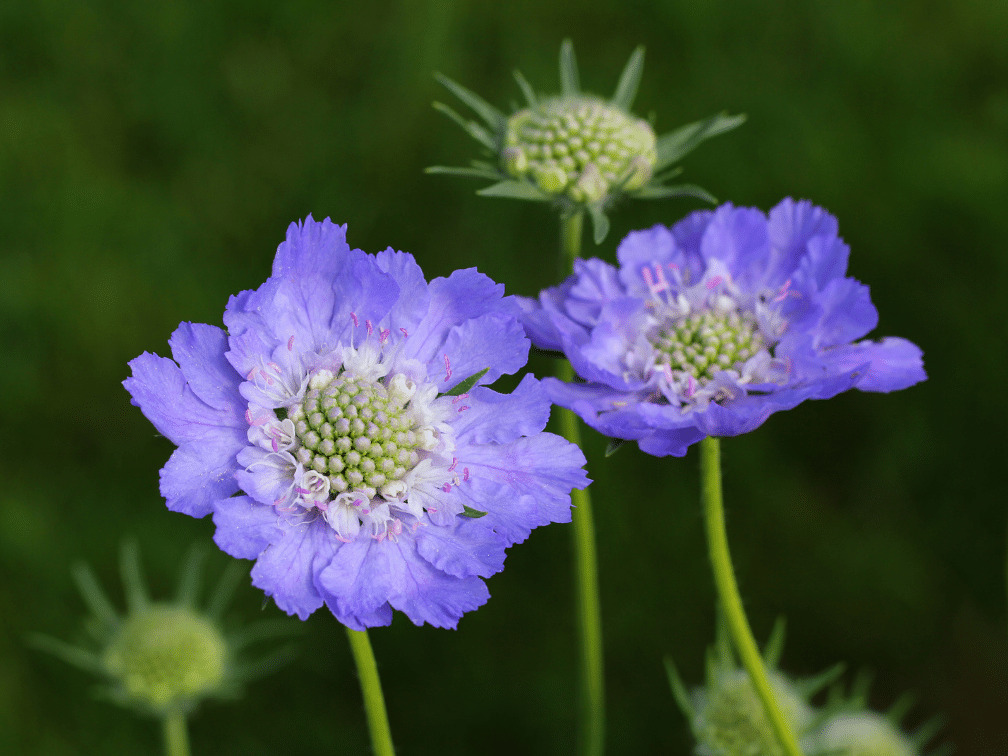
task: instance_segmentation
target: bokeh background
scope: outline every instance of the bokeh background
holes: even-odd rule
[[[8,0],[0,5],[0,576],[0,752],[33,754],[148,753],[159,748],[158,727],[91,698],[93,680],[24,644],[29,632],[76,638],[85,609],[70,580],[71,564],[86,560],[121,602],[116,554],[125,535],[138,539],[154,593],[168,593],[186,547],[211,540],[212,524],[167,512],[157,492],[157,471],[171,452],[121,388],[128,360],[145,350],[167,354],[167,338],[181,319],[218,324],[228,295],[261,283],[288,223],[309,213],[349,224],[350,243],[373,252],[391,246],[412,252],[430,277],[474,265],[518,294],[532,294],[555,281],[556,221],[543,206],[475,197],[479,183],[421,173],[428,164],[466,164],[478,147],[429,105],[450,98],[431,77],[440,70],[502,107],[521,98],[510,71],[518,66],[539,90],[558,88],[556,59],[562,37],[574,39],[584,88],[608,95],[634,46],[647,45],[645,73],[635,108],[663,131],[721,110],[748,113],[749,123],[687,157],[684,177],[735,203],[769,208],[785,196],[811,199],[833,211],[852,250],[851,274],[869,284],[882,318],[876,334],[908,337],[923,347],[930,381],[892,396],[852,393],[775,416],[754,434],[724,442],[728,523],[738,574],[757,636],[765,637],[777,615],[788,617],[785,670],[808,675],[840,661],[875,673],[872,702],[885,709],[907,690],[918,695],[910,726],[939,713],[948,719],[942,737],[966,756],[1008,754],[1008,672],[1005,615],[1006,242],[1008,232],[1008,4],[982,1],[717,3],[599,0],[571,6],[534,1],[385,3]],[[566,753],[574,741],[576,661],[568,526],[536,530],[489,583],[493,599],[452,632],[412,626],[403,616],[373,634],[397,744],[403,753]],[[696,457],[649,459],[630,446],[603,460],[604,439],[586,435],[597,517],[612,754],[690,753],[688,730],[670,695],[661,659],[670,654],[690,684],[701,681],[704,649],[714,636],[713,594],[699,510]],[[241,703],[206,705],[190,723],[195,754],[360,753],[368,747],[358,689],[342,628],[321,610],[304,624],[297,661],[250,687]],[[701,204],[676,200],[625,205],[614,213],[612,235],[595,253],[609,260],[627,230],[675,220]],[[282,614],[245,583],[232,606],[237,621]],[[208,573],[214,578],[228,559],[214,551]],[[531,369],[548,373],[551,364],[536,356]]]

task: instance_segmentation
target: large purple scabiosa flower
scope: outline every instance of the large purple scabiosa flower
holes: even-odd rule
[[[713,211],[695,212],[671,228],[660,225],[628,235],[618,247],[619,268],[597,259],[577,261],[573,276],[524,304],[526,329],[537,347],[564,352],[583,383],[568,384],[548,377],[544,382],[552,401],[576,412],[590,425],[611,438],[635,440],[643,451],[658,456],[683,456],[689,446],[707,436],[733,436],[754,430],[774,412],[791,408],[807,399],[825,399],[852,388],[886,392],[905,388],[925,379],[920,350],[907,340],[856,341],[875,327],[878,317],[867,287],[846,275],[849,248],[837,235],[837,220],[822,208],[786,198],[767,215],[758,210],[724,205]]]
[[[551,406],[539,382],[527,376],[510,395],[482,386],[525,365],[529,344],[517,319],[518,308],[498,284],[471,268],[428,283],[411,255],[389,249],[375,256],[347,246],[344,226],[308,219],[292,226],[277,251],[271,276],[260,288],[231,297],[224,316],[227,331],[205,324],[182,323],[170,340],[173,360],[145,352],[130,363],[134,375],[123,383],[155,427],[178,446],[161,473],[161,490],[170,509],[198,517],[213,513],[216,543],[231,556],[256,560],[251,579],[285,611],[304,619],[324,604],[350,629],[389,624],[395,607],[415,623],[454,628],[463,613],[481,606],[490,595],[482,579],[502,570],[506,547],[524,540],[535,526],[570,520],[570,490],[587,485],[579,448],[543,431]]]

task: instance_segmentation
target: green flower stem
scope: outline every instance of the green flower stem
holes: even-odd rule
[[[166,714],[162,719],[162,727],[165,756],[190,756],[190,750],[186,718],[183,713]]]
[[[360,682],[373,751],[378,756],[393,756],[394,750],[385,704],[375,659],[367,633],[347,628],[347,633]]]
[[[605,738],[605,714],[603,652],[594,527],[589,490],[576,490],[572,491],[572,521],[574,536],[574,565],[578,589],[577,602],[581,640],[580,738],[582,753],[596,756],[604,752]],[[564,261],[565,275],[571,271],[575,260],[580,256],[583,221],[583,212],[561,218],[561,254]],[[561,432],[564,438],[580,447],[581,439],[579,418],[567,409],[559,409]],[[571,381],[575,375],[569,362],[565,361],[560,364],[557,377],[565,381]]]
[[[789,756],[803,756],[797,741],[776,700],[766,674],[761,656],[744,611],[729,553],[724,515],[721,481],[720,445],[718,438],[708,437],[701,442],[701,497],[704,508],[710,560],[723,614],[734,646],[751,680],[780,743]]]

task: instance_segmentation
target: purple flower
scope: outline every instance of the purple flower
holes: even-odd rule
[[[852,388],[886,392],[905,388],[925,379],[920,349],[906,340],[857,341],[877,325],[878,316],[865,285],[845,276],[849,248],[837,235],[837,219],[821,208],[786,198],[767,215],[758,210],[725,205],[713,211],[695,212],[670,229],[660,225],[628,235],[618,247],[619,269],[595,258],[576,262],[574,274],[557,287],[544,290],[537,301],[524,300],[526,330],[537,347],[564,352],[583,383],[568,384],[547,378],[543,383],[552,401],[576,412],[590,425],[610,437],[635,440],[643,451],[658,456],[683,456],[689,446],[707,436],[734,436],[758,428],[773,412],[792,408],[807,399],[825,399]]]
[[[271,276],[260,288],[231,297],[223,317],[228,331],[206,324],[182,323],[170,339],[173,360],[145,352],[130,363],[134,375],[123,384],[156,428],[178,446],[161,473],[161,489],[169,508],[198,518],[213,512],[218,547],[235,557],[256,560],[251,579],[286,612],[304,619],[324,603],[341,622],[354,629],[389,624],[395,607],[415,623],[454,628],[462,614],[484,604],[489,595],[483,579],[502,570],[506,547],[524,540],[535,526],[570,520],[570,490],[588,485],[579,448],[543,431],[551,406],[540,384],[528,375],[510,395],[480,385],[525,366],[529,344],[517,319],[518,307],[499,285],[471,268],[428,283],[411,255],[389,249],[373,257],[346,244],[346,227],[311,219],[292,225],[277,252]]]

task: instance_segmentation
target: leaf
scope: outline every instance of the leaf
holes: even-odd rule
[[[539,103],[532,87],[519,70],[515,69],[513,75],[527,102],[528,107],[535,107]]]
[[[496,171],[477,167],[459,167],[437,166],[430,166],[424,169],[424,172],[430,174],[438,174],[458,176],[483,179],[498,180],[500,177],[500,173]]]
[[[463,504],[464,509],[460,516],[476,519],[485,516],[487,512],[482,511],[471,508]]]
[[[503,113],[475,93],[440,73],[434,73],[436,80],[444,86],[473,110],[478,115],[496,132],[502,129],[506,119]]]
[[[455,386],[447,391],[438,395],[440,396],[459,396],[467,392],[489,371],[488,367],[468,377],[461,381]]]
[[[640,81],[642,76],[645,50],[643,44],[635,49],[628,60],[622,72],[612,99],[611,104],[625,111],[629,111],[636,96]]]
[[[783,616],[779,616],[776,620],[771,632],[770,636],[764,648],[763,653],[764,663],[769,667],[777,667],[782,656],[786,630],[786,620]]]
[[[596,205],[589,205],[587,208],[593,224],[593,238],[596,245],[601,244],[604,240],[608,233],[610,228],[610,223],[608,218],[602,209]]]
[[[634,198],[647,200],[654,199],[660,199],[672,197],[692,197],[716,204],[716,198],[700,186],[691,184],[679,184],[668,186],[660,186],[648,185],[637,191],[628,194]]]
[[[725,113],[720,113],[704,120],[691,123],[659,137],[657,141],[657,160],[654,168],[656,172],[678,161],[705,140],[738,127],[746,120],[746,115],[729,116]]]
[[[562,95],[566,96],[574,96],[580,94],[579,77],[577,64],[572,43],[570,39],[565,39],[562,43],[560,52],[559,65],[559,69]]]
[[[626,443],[626,439],[611,438],[605,450],[604,457],[608,458],[612,456]]]
[[[458,125],[475,140],[479,142],[489,149],[496,152],[497,144],[495,137],[488,132],[484,127],[475,121],[467,120],[456,112],[450,107],[442,103],[435,101],[432,107],[448,117]]]
[[[684,715],[691,721],[694,719],[695,714],[690,697],[682,680],[671,658],[666,655],[664,662],[671,690],[675,699]]]
[[[477,191],[478,196],[501,197],[532,201],[548,201],[549,197],[535,186],[529,183],[512,180],[505,180]]]

